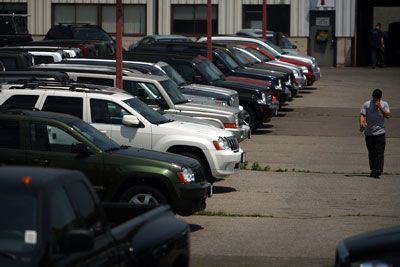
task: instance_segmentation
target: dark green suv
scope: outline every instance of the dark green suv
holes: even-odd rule
[[[119,145],[88,124],[75,117],[57,113],[23,110],[0,109],[0,164],[53,167],[79,170],[86,174],[99,192],[103,199],[107,201],[124,201],[139,204],[156,204],[166,203],[170,204],[175,212],[181,215],[188,215],[205,208],[206,197],[211,195],[211,189],[210,184],[206,182],[200,164],[195,160],[179,155],[129,147]]]

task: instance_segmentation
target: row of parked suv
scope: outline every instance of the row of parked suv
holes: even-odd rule
[[[54,250],[43,249],[43,255],[54,255],[49,261],[63,258],[59,256],[80,252],[86,257],[65,257],[65,264],[90,258],[100,252],[122,254],[114,263],[129,262],[141,266],[188,266],[188,226],[170,217],[171,211],[180,215],[190,215],[205,208],[207,199],[213,195],[213,183],[240,171],[240,163],[246,162],[246,154],[240,147],[240,143],[250,138],[251,134],[277,114],[279,108],[296,95],[301,87],[307,84],[305,68],[262,60],[243,46],[222,44],[214,45],[213,62],[205,58],[205,46],[201,43],[185,42],[181,43],[167,42],[162,45],[136,46],[134,50],[125,52],[123,66],[123,88],[116,89],[114,45],[112,41],[71,40],[77,35],[91,38],[93,27],[57,25],[46,36],[46,40],[8,46],[0,49],[0,60],[3,71],[0,76],[0,165],[34,166],[40,169],[5,170],[8,176],[15,171],[14,180],[6,181],[15,189],[23,186],[39,191],[36,185],[52,184],[50,191],[41,191],[41,195],[49,194],[48,203],[59,203],[64,215],[72,216],[74,207],[79,218],[86,218],[82,206],[85,193],[93,200],[92,211],[104,209],[108,217],[91,215],[79,226],[66,223],[69,219],[61,217],[57,222],[49,221],[58,237],[41,233],[34,225],[9,221],[1,227],[12,229],[17,224],[20,237],[6,237],[25,242],[24,249],[30,250],[39,243],[38,235],[54,240]],[[114,204],[100,205],[93,192],[79,189],[58,177],[68,177],[72,174],[61,170],[49,171],[44,175],[59,178],[46,180],[39,178],[42,168],[58,168],[79,170],[87,176],[102,200]],[[168,203],[172,211],[167,208],[137,211],[141,207],[153,207]],[[116,226],[110,233],[97,227],[98,223]],[[105,236],[111,237],[112,243],[102,242],[103,247],[97,247],[97,240],[104,240]],[[7,254],[12,261],[18,260],[20,252]],[[81,179],[81,187],[90,188],[89,182]],[[109,267],[110,259],[96,258]],[[120,250],[122,242],[133,242]],[[170,227],[162,227],[162,221],[169,222]],[[58,211],[42,207],[55,215]],[[155,242],[140,242],[144,237]],[[128,218],[121,215],[127,212],[132,215]],[[116,204],[129,203],[128,207]],[[129,206],[137,210],[129,212]],[[157,226],[164,231],[157,232]]]

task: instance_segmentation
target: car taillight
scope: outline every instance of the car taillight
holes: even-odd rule
[[[32,178],[29,176],[24,176],[23,178],[22,176],[21,182],[25,185],[30,185],[32,182]]]
[[[276,102],[277,101],[277,97],[274,95],[272,95],[272,102]]]

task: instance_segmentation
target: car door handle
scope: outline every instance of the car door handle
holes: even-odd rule
[[[50,162],[46,159],[33,159],[32,162],[36,164],[47,164]]]

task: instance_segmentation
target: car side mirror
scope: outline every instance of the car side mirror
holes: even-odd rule
[[[63,237],[60,242],[60,252],[64,254],[76,253],[89,251],[93,249],[94,245],[94,239],[92,235],[89,231],[85,230],[71,230],[64,236]]]
[[[219,68],[218,69],[222,70],[220,71],[224,73],[226,72],[226,68],[224,64],[220,63],[218,63],[215,65]]]
[[[142,125],[138,118],[136,116],[132,115],[124,115],[122,119],[122,123],[127,126],[140,127]]]
[[[294,49],[297,49],[297,46],[296,45],[292,45],[293,50]]]
[[[73,143],[71,146],[71,152],[74,153],[84,155],[88,155],[92,154],[91,150],[90,149],[86,144],[82,143]]]
[[[203,83],[203,79],[202,76],[198,75],[195,75],[193,78],[193,83],[203,84],[201,83]]]

